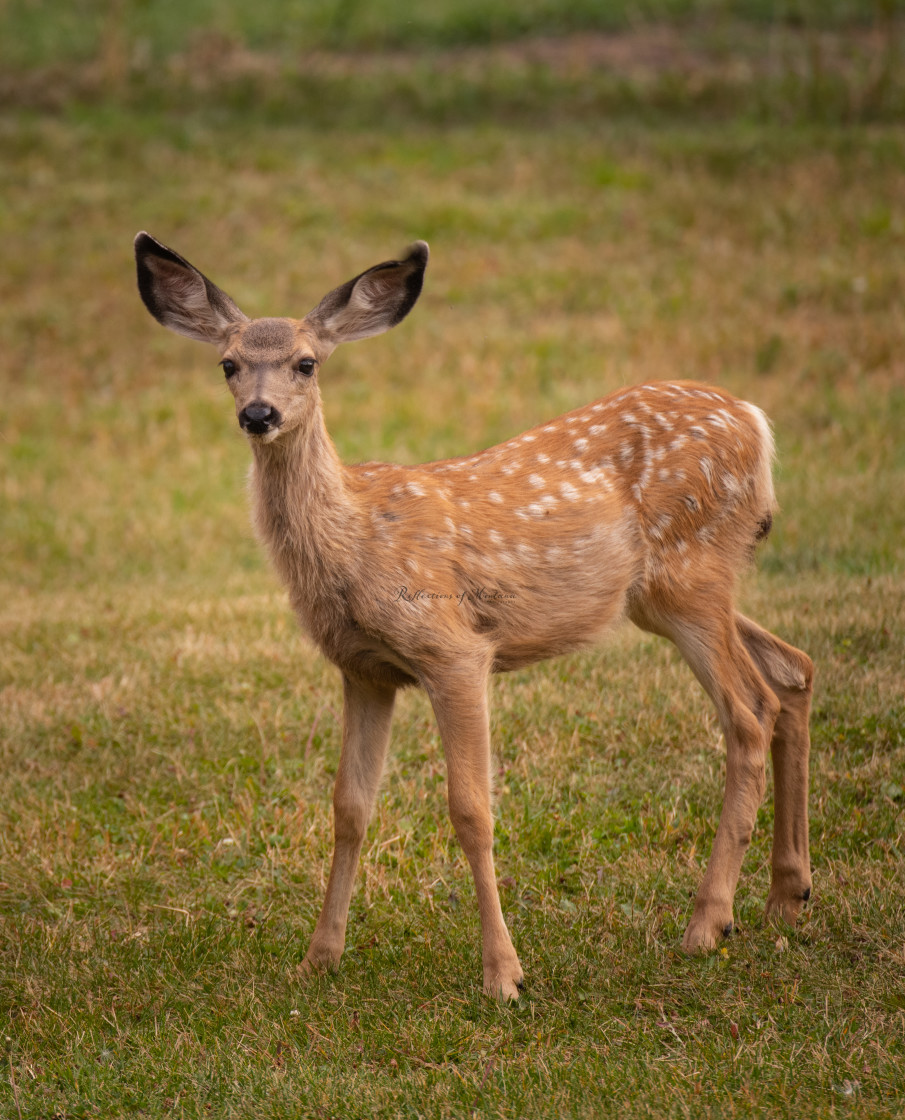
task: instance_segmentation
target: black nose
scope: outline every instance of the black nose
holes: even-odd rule
[[[281,417],[278,411],[271,406],[263,402],[253,402],[242,410],[239,415],[239,422],[242,429],[251,434],[264,434],[280,426],[281,422]]]

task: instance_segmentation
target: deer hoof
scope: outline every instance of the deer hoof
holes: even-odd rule
[[[297,969],[297,975],[303,979],[326,972],[332,972],[338,969],[341,955],[327,952],[314,952],[310,949]]]
[[[794,925],[810,896],[810,888],[806,888],[793,895],[772,890],[768,897],[765,912],[767,919],[779,919],[790,925]]]
[[[729,936],[732,932],[734,925],[731,917],[709,917],[706,913],[694,914],[683,938],[682,947],[686,953],[706,952],[715,949],[721,940]]]
[[[483,990],[485,994],[501,1002],[517,1001],[521,991],[525,988],[524,976],[520,966],[513,969],[485,970]]]

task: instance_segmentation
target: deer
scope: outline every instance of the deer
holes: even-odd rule
[[[774,830],[766,916],[794,924],[811,893],[808,829],[809,715],[815,670],[810,658],[735,610],[736,583],[771,526],[776,504],[772,476],[775,451],[771,426],[761,409],[720,389],[686,380],[664,380],[626,387],[483,451],[412,466],[378,462],[343,464],[326,429],[319,384],[322,368],[337,345],[382,334],[406,318],[421,294],[430,250],[424,240],[413,243],[402,258],[377,264],[331,291],[303,318],[248,318],[226,293],[177,253],[143,231],[135,238],[138,290],[147,310],[163,327],[216,348],[253,461],[250,486],[254,522],[302,628],[343,677],[342,741],[333,797],[334,845],[325,898],[299,972],[302,977],[339,966],[360,853],[385,765],[397,690],[417,686],[425,691],[435,714],[446,764],[449,817],[473,875],[481,927],[484,992],[503,1001],[518,999],[525,977],[502,912],[493,855],[494,823],[488,701],[490,676],[593,645],[621,619],[673,642],[715,707],[726,748],[724,798],[711,852],[681,945],[688,952],[713,950],[733,931],[733,898],[765,790],[768,746],[774,774]]]

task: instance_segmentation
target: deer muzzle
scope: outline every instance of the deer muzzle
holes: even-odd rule
[[[242,430],[251,435],[264,435],[280,427],[282,420],[281,413],[265,402],[253,402],[244,408],[239,414],[239,422]]]

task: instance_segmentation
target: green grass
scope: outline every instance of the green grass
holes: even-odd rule
[[[895,121],[905,112],[905,6],[898,0],[664,0],[571,0],[567,5],[555,0],[437,0],[419,5],[393,0],[269,0],[262,4],[197,0],[180,4],[134,0],[33,3],[28,0],[9,0],[0,7],[0,104],[64,113],[105,105],[180,116],[205,110],[216,119],[243,118],[249,130],[264,122],[334,129],[398,127],[416,122],[435,126],[494,119],[531,127],[556,121],[597,121],[620,113],[648,121],[692,114],[717,119],[844,122]]]
[[[525,35],[560,35],[578,31],[621,31],[640,24],[743,19],[756,25],[833,28],[861,26],[900,10],[900,0],[828,0],[818,5],[805,0],[642,0],[574,0],[566,6],[553,0],[524,0],[518,5],[499,0],[434,0],[429,4],[404,3],[399,0],[269,0],[268,4],[250,5],[234,0],[194,0],[190,3],[87,0],[37,5],[26,0],[7,0],[3,7],[4,53],[10,61],[32,65],[60,60],[87,61],[105,50],[130,48],[138,60],[160,61],[202,33],[246,43],[252,50],[307,51],[320,48],[365,49],[457,46],[510,40]]]
[[[728,117],[677,89],[657,108],[657,88],[638,86],[603,117],[556,83],[541,114],[529,70],[489,68],[481,81],[499,97],[469,108],[460,82],[423,92],[429,113],[404,105],[393,60],[373,58],[370,84],[395,111],[384,120],[354,82],[344,109],[290,122],[291,95],[271,82],[274,104],[218,105],[216,82],[189,107],[132,92],[117,104],[100,89],[48,109],[16,103],[0,114],[0,338],[0,760],[0,1117],[558,1116],[899,1116],[905,1087],[905,694],[905,288],[905,141],[897,120],[856,127],[845,114],[805,113],[787,125],[758,110],[748,85]],[[135,292],[130,238],[144,227],[197,263],[251,314],[304,314],[328,288],[423,236],[433,247],[424,295],[412,317],[390,335],[338,351],[322,376],[329,426],[344,457],[415,462],[480,448],[631,381],[671,375],[711,379],[765,406],[777,426],[781,515],[741,593],[744,609],[813,656],[819,670],[812,725],[812,902],[796,931],[764,925],[772,804],[767,796],[736,900],[737,933],[719,953],[689,960],[677,948],[717,823],[725,764],[716,720],[686,667],[667,644],[624,630],[600,650],[495,679],[493,695],[501,898],[529,983],[519,1006],[501,1007],[482,997],[474,889],[447,818],[442,751],[425,697],[406,693],[396,714],[392,758],[364,850],[342,970],[304,987],[295,976],[322,899],[331,845],[330,790],[340,747],[338,675],[302,638],[250,532],[243,487],[248,458],[214,354],[159,329]]]

